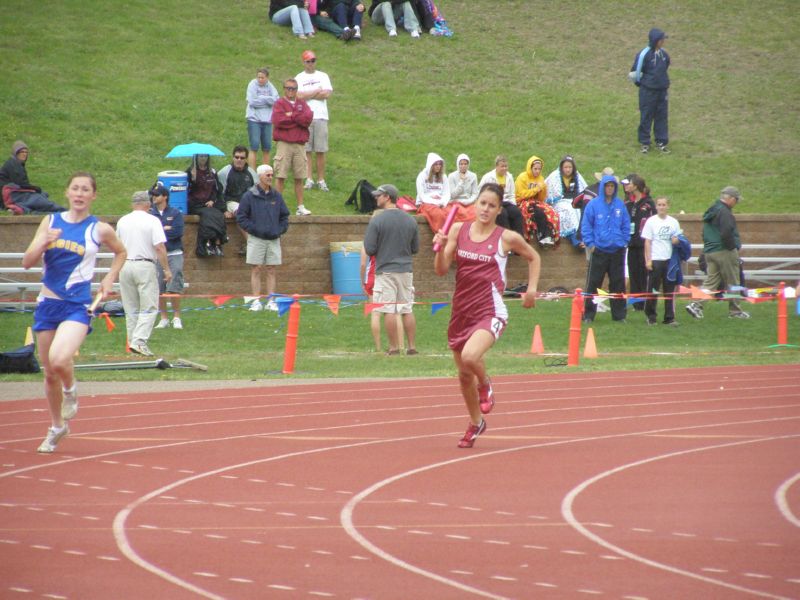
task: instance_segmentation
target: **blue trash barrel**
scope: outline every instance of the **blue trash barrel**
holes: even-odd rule
[[[360,278],[360,260],[363,241],[347,241],[343,242],[333,242],[329,244],[331,256],[331,269],[333,294],[349,294],[354,295],[361,299],[365,299]]]
[[[169,202],[170,206],[177,208],[182,214],[188,214],[188,177],[186,173],[182,171],[163,171],[158,173],[158,182],[165,186],[170,191]]]

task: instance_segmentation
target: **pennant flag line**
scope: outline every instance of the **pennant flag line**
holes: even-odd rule
[[[221,295],[223,296],[218,296],[213,299],[213,303],[218,307],[223,305],[228,301],[234,298],[236,296],[230,295]]]
[[[364,306],[364,314],[365,316],[370,314],[371,312],[377,308],[384,306],[384,303],[365,303]]]
[[[329,309],[334,315],[338,315],[341,296],[339,295],[323,295],[323,299],[324,299]]]

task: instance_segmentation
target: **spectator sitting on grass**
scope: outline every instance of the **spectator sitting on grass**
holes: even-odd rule
[[[420,30],[419,21],[411,2],[407,0],[373,0],[368,12],[373,23],[377,25],[383,25],[388,33],[389,37],[397,37],[397,22],[402,19],[403,26],[410,34],[412,38],[420,38]]]
[[[478,184],[477,175],[473,172],[469,170],[470,162],[469,156],[463,153],[457,156],[457,170],[448,175],[448,182],[451,193],[451,202],[457,201],[465,207],[471,207],[477,198],[478,194]],[[470,210],[472,214],[474,219],[474,211]]]
[[[32,185],[27,176],[26,164],[29,154],[28,146],[23,141],[15,141],[12,147],[11,155],[0,168],[0,189],[3,193],[3,199],[8,209],[17,214],[32,213],[44,213],[61,212],[67,209],[50,201],[47,193],[42,191],[40,187]],[[4,186],[9,186],[9,190],[3,190]]]
[[[587,187],[584,179],[578,171],[572,156],[568,155],[560,161],[559,168],[550,173],[545,181],[547,188],[547,201],[557,212],[559,218],[561,238],[568,238],[574,247],[579,245],[577,234],[580,218],[578,211],[573,206],[573,200]]]
[[[450,192],[448,179],[444,171],[444,161],[438,154],[431,152],[427,157],[425,168],[418,175],[416,181],[416,204],[418,208],[418,213],[425,217],[434,233],[439,231],[445,222],[447,214],[447,206],[450,201]]]
[[[560,232],[558,215],[551,206],[546,203],[547,193],[547,186],[541,173],[543,169],[543,161],[537,156],[531,156],[526,163],[526,170],[516,177],[515,187],[516,201],[523,215],[526,233],[525,237],[530,241],[537,240],[542,247],[554,247],[560,240]]]
[[[281,26],[287,26],[291,25],[294,35],[302,40],[314,37],[314,30],[308,9],[309,5],[308,0],[270,0],[269,15],[270,20],[275,24]]]
[[[361,12],[356,11],[353,7],[353,12],[358,15],[358,25],[350,27],[348,15],[351,13],[351,0],[320,0],[317,11],[311,13],[311,21],[318,30],[331,33],[341,40],[347,42],[353,39],[361,39],[361,32],[360,28],[361,20],[361,15],[364,9],[363,4],[358,0],[356,2],[361,8]]]

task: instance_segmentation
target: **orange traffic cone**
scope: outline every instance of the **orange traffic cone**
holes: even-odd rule
[[[593,359],[598,357],[593,328],[589,327],[588,330],[584,348],[583,357],[587,359]]]
[[[543,354],[544,352],[543,342],[541,334],[540,325],[537,324],[535,327],[530,352],[532,354]]]

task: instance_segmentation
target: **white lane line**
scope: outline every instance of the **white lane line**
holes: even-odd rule
[[[48,598],[55,600],[68,600],[68,598],[69,597],[58,594],[50,593],[44,593],[41,597]]]
[[[351,555],[350,558],[354,560],[363,561],[369,561],[370,559],[370,557],[360,556],[362,555]]]
[[[306,517],[306,518],[310,520],[321,521],[326,521],[330,520],[326,517],[320,516],[311,515]]]
[[[224,535],[216,534],[205,534],[204,537],[211,539],[221,540],[225,540],[229,538],[228,537]]]
[[[587,553],[586,552],[575,550],[561,550],[562,555],[563,554],[574,555],[584,555]]]
[[[95,485],[91,485],[93,486],[89,486],[89,490],[90,489],[97,491],[107,491],[108,489],[107,487],[103,486]]]
[[[14,592],[23,593],[31,593],[34,591],[30,589],[14,586],[13,587],[9,587],[9,590]]]
[[[279,545],[281,544],[275,546],[280,549],[291,550],[295,550],[296,548],[295,546],[287,545]]]
[[[269,584],[267,587],[278,590],[287,591],[295,591],[295,588],[290,586],[278,584]]]
[[[800,471],[797,474],[781,483],[774,494],[774,498],[780,512],[784,518],[797,527],[800,527],[800,518],[792,512],[787,499],[787,494],[792,485],[800,481]]]
[[[308,593],[310,595],[324,597],[334,597],[334,594],[327,592],[310,590]]]
[[[748,572],[741,574],[745,577],[759,579],[772,579],[772,576],[764,574]]]
[[[247,479],[247,481],[255,483],[266,483],[266,481],[262,479],[254,478],[251,478]]]
[[[535,585],[539,587],[550,588],[556,588],[559,587],[555,584],[550,583],[546,582],[534,582],[534,586]]]
[[[120,558],[111,556],[101,555],[96,556],[99,560],[110,561],[120,561]]]
[[[86,552],[81,551],[77,550],[65,550],[64,553],[66,554],[78,556],[86,556]]]
[[[37,512],[41,512],[45,510],[44,508],[35,506],[29,506],[24,508],[26,508],[26,510]]]
[[[489,577],[491,578],[490,579],[501,581],[517,581],[517,579],[513,577],[498,575],[493,575]]]
[[[313,550],[312,553],[326,556],[333,555],[333,552],[325,550]]]
[[[237,577],[230,577],[228,580],[235,583],[254,583],[254,581],[250,579]]]
[[[447,538],[461,540],[470,540],[471,538],[470,536],[455,534],[446,534],[445,537]]]
[[[200,577],[209,578],[215,578],[219,577],[219,575],[214,573],[208,572],[198,571],[200,572],[194,572],[193,574]]]
[[[470,571],[455,569],[457,570],[451,570],[450,572],[454,574],[461,575],[473,575],[474,573]]]
[[[548,550],[549,548],[545,546],[537,545],[525,544],[527,545],[523,545],[523,548],[529,549],[542,550]]]
[[[408,530],[407,533],[414,535],[433,535],[432,532],[420,530]]]
[[[602,591],[590,589],[579,589],[575,592],[592,595],[602,595],[603,593]]]
[[[700,569],[703,570],[701,571],[712,573],[726,573],[729,571],[726,569],[711,567],[705,567]]]
[[[760,443],[797,439],[800,435],[794,435],[776,436],[725,443],[662,454],[609,469],[586,480],[568,492],[562,501],[561,513],[564,518],[570,526],[592,541],[610,550],[635,561],[669,572],[737,591],[778,600],[779,596],[702,575],[644,557],[617,546],[595,534],[580,523],[574,514],[572,508],[577,497],[590,486],[599,481],[626,470],[659,461],[709,451]]]
[[[254,545],[262,545],[263,543],[262,541],[247,539],[243,539],[242,542],[243,543]]]
[[[50,546],[39,544],[32,544],[30,547],[34,549],[45,550],[50,550],[53,548]]]
[[[624,560],[624,558],[619,556],[613,555],[600,555],[599,558],[606,560]]]
[[[488,540],[484,540],[484,543],[496,545],[510,545],[510,541],[496,540],[490,539]]]
[[[689,538],[693,538],[697,537],[697,535],[692,533],[680,532],[672,532],[671,535],[679,537]]]

